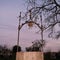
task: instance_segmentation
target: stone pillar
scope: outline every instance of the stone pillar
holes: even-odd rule
[[[16,56],[16,60],[44,60],[43,53],[41,52],[17,52]]]

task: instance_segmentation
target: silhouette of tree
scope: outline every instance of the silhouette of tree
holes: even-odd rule
[[[45,42],[43,45],[41,42],[41,40],[39,41],[40,40],[36,40],[32,42],[32,46],[28,47],[26,47],[26,51],[41,51],[42,45],[45,46]]]
[[[17,46],[18,48],[18,52],[22,51],[21,50],[21,47],[16,45],[12,47],[14,48],[12,49],[13,53],[16,53],[17,51]]]
[[[48,37],[50,37],[59,38],[60,36],[60,31],[55,31],[57,30],[56,26],[57,24],[60,28],[60,16],[59,18],[60,14],[60,0],[28,0],[27,3],[28,1],[27,6],[28,4],[28,10],[31,10],[32,16],[31,17],[32,19],[35,18],[34,21],[37,22],[38,22],[39,18],[38,20],[39,16],[38,18],[39,14],[43,14],[41,15],[44,17],[43,21],[44,19],[43,23],[43,26],[41,27],[45,28],[42,30],[46,30],[46,29],[51,32],[49,33]],[[40,20],[39,24],[41,22]],[[40,2],[42,3],[39,3]],[[29,7],[30,7],[30,8],[29,9]],[[36,19],[36,17],[37,17],[37,18]]]

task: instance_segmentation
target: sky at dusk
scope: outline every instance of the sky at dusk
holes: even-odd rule
[[[19,19],[18,18],[20,11],[25,12],[26,10],[25,0],[0,0],[0,45],[8,45],[6,46],[11,47],[17,44],[17,33],[18,21]],[[30,28],[26,25],[22,27],[24,28],[21,29],[20,38],[20,43],[19,41],[20,46],[26,48],[24,47],[31,46],[32,43],[31,42],[35,40],[39,40],[40,38],[40,34],[36,34],[35,32],[36,32],[40,29],[38,27],[36,28],[32,27],[34,28],[28,29]],[[45,50],[47,50],[47,48],[52,50],[50,51],[58,51],[60,47],[60,40],[55,40],[57,39],[53,40],[55,39],[51,40],[53,39],[48,39],[46,36],[48,35],[44,35],[44,37],[46,41],[46,45]]]

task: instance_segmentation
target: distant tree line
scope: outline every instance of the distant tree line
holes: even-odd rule
[[[16,45],[14,46],[13,46],[12,50],[8,49],[7,46],[1,46],[0,44],[0,60],[16,60],[16,56],[17,48],[18,46],[18,51],[20,52],[21,51],[21,47]]]
[[[58,52],[45,52],[44,55],[44,60],[60,60],[60,51]]]
[[[0,60],[16,60],[16,56],[17,48],[18,46],[18,51],[21,52],[22,51],[20,46],[14,45],[16,46],[13,46],[12,50],[9,49],[5,46],[6,47],[0,46]],[[60,50],[59,52],[55,52],[47,51],[49,52],[44,52],[44,60],[60,60]],[[26,52],[29,52],[34,51],[32,52],[36,51],[36,52],[40,51],[38,46],[33,47],[35,46],[26,48]]]

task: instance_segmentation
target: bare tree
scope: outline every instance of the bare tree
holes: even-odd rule
[[[42,15],[43,25],[44,29],[43,30],[49,29],[47,30],[49,31],[50,29],[50,32],[48,36],[51,37],[53,37],[54,34],[56,37],[57,38],[59,38],[60,34],[59,35],[60,31],[55,32],[54,29],[55,31],[56,25],[59,25],[60,27],[60,19],[59,21],[60,17],[60,1],[58,0],[32,0],[28,0],[28,5],[29,3],[28,8],[30,6],[32,7],[28,9],[28,11],[31,10],[31,19],[36,22],[39,22],[40,25],[42,24],[40,22],[41,22],[41,18],[40,16],[40,21],[37,21],[39,20],[39,15]],[[39,1],[41,2],[40,4]],[[28,14],[27,13],[27,15],[28,15]],[[44,19],[43,20],[43,18],[44,18]],[[56,33],[57,33],[57,34],[56,35]],[[38,2],[37,2],[37,1],[38,1]]]

